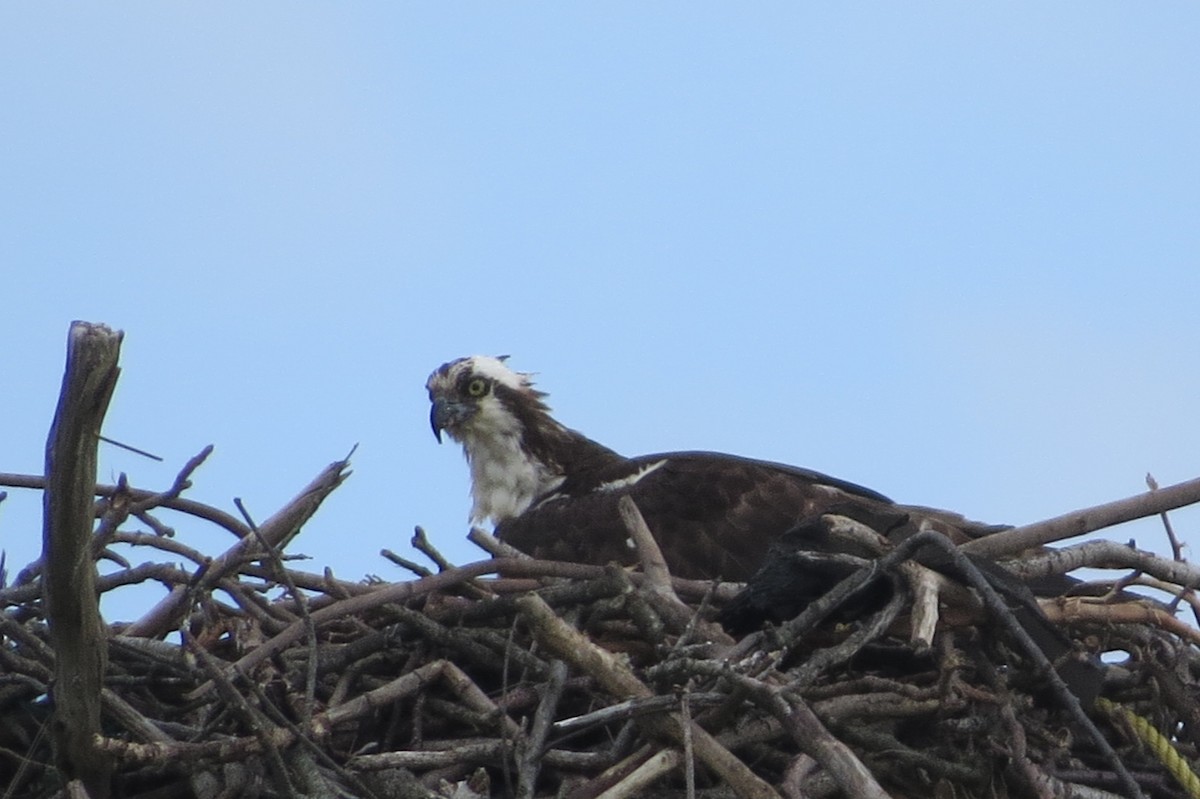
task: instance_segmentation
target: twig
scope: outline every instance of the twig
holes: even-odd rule
[[[235,497],[234,502],[265,553],[277,579],[284,583],[299,608],[301,619],[305,627],[309,655],[306,669],[305,692],[302,714],[302,720],[305,727],[311,725],[316,689],[318,657],[318,647],[317,632],[310,613],[306,595],[300,591],[282,562],[280,554],[272,543],[265,538],[239,497]]]
[[[695,773],[695,761],[693,739],[693,723],[689,701],[690,679],[680,692],[679,705],[679,710],[683,731],[682,753],[685,778],[685,787],[687,799],[695,799],[696,790]]]
[[[1055,574],[1063,574],[1078,568],[1134,569],[1154,576],[1161,580],[1186,587],[1200,587],[1200,567],[1190,563],[1171,560],[1109,540],[1096,540],[1057,549],[1052,549],[1027,558],[1004,562],[1007,570],[1024,579]]]
[[[437,565],[440,571],[445,571],[453,568],[453,566],[429,540],[423,528],[419,525],[414,528],[414,534],[411,540],[412,546],[426,556]]]
[[[523,799],[532,799],[541,765],[548,734],[552,726],[553,719],[565,686],[568,674],[567,664],[560,660],[553,660],[550,665],[548,679],[545,685],[545,691],[534,715],[529,734],[521,741],[518,768],[517,796]]]
[[[148,512],[139,512],[132,515],[152,530],[155,535],[164,538],[173,538],[175,534],[175,529],[161,522]]]
[[[197,468],[204,463],[214,450],[213,445],[209,444],[202,449],[199,453],[187,461],[176,477],[171,487],[161,493],[139,498],[129,512],[134,515],[140,514],[178,498],[182,492],[191,486],[190,478]]]
[[[660,751],[643,760],[638,766],[613,786],[598,795],[598,799],[627,799],[644,795],[649,787],[663,776],[677,768],[684,760],[684,754],[675,748],[668,748]]]
[[[423,528],[419,526],[415,527],[414,535],[411,542],[413,546],[432,560],[438,567],[440,571],[446,571],[454,568],[453,564],[441,554],[439,550],[430,542]],[[476,597],[488,597],[492,595],[491,591],[475,580],[469,580],[464,582],[462,587],[465,592]]]
[[[672,709],[678,702],[676,697],[668,695],[659,695],[638,699],[633,699],[615,703],[585,714],[555,721],[551,729],[556,735],[554,743],[561,743],[565,738],[599,725],[606,725],[628,720],[645,713],[657,713]],[[720,704],[727,700],[729,696],[720,692],[713,691],[690,694],[689,702],[695,706],[712,706]]]
[[[1161,520],[1171,548],[1174,560],[1181,562],[1185,560],[1183,553],[1183,547],[1175,532],[1168,513],[1164,511],[1160,515]],[[1195,622],[1200,625],[1200,607],[1197,606],[1195,588],[1183,587],[1176,592],[1172,610],[1177,607],[1180,602],[1187,601],[1191,605]],[[1146,476],[1146,484],[1152,492],[1158,490],[1159,486],[1152,474],[1148,472]]]
[[[427,577],[434,573],[431,570],[424,566],[413,561],[407,559],[385,548],[379,553],[385,558],[397,565],[408,570],[413,573],[418,577]]]
[[[501,541],[493,535],[477,527],[472,527],[467,536],[468,540],[487,552],[494,557],[500,558],[531,559],[529,555]]]
[[[1127,602],[1116,604],[1099,604],[1084,597],[1069,597],[1041,601],[1041,607],[1051,621],[1072,623],[1093,622],[1106,625],[1121,624],[1149,625],[1169,632],[1195,646],[1200,646],[1200,631],[1188,625],[1168,612],[1139,602]]]
[[[98,439],[101,441],[126,450],[158,462],[163,462],[163,458],[143,450],[121,442],[99,434]]]
[[[1176,535],[1167,512],[1164,511],[1159,514],[1164,526],[1172,551],[1173,556],[1176,561],[1183,561],[1183,547]],[[1158,491],[1160,487],[1153,475],[1148,472],[1145,479],[1148,488],[1152,493]]]
[[[250,536],[250,531],[229,513],[199,502],[181,497],[160,501],[159,506],[191,515],[211,522],[227,530],[240,539]],[[28,475],[12,473],[0,473],[0,485],[15,488],[44,490],[46,486],[46,479],[40,475]],[[118,492],[118,487],[113,485],[97,484],[94,489],[95,496],[109,497]],[[131,488],[128,495],[136,502],[157,496],[156,492]]]

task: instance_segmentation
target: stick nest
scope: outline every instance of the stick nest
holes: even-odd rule
[[[170,595],[134,622],[111,626],[102,700],[104,732],[96,744],[112,760],[114,796],[415,797],[558,796],[883,797],[1197,796],[1187,765],[1198,757],[1200,672],[1196,628],[1177,620],[1172,598],[1194,603],[1187,586],[1200,584],[1193,567],[1101,540],[1012,564],[1024,576],[1059,573],[1085,565],[1120,569],[1120,575],[1042,605],[1082,653],[1107,654],[1101,698],[1080,720],[1048,671],[986,604],[956,613],[945,593],[930,643],[914,642],[909,582],[898,576],[893,600],[854,617],[821,599],[797,620],[734,640],[714,620],[740,586],[675,580],[657,570],[654,552],[641,552],[647,567],[640,570],[525,560],[476,531],[472,539],[490,551],[482,561],[457,567],[445,562],[419,530],[413,544],[436,564],[430,570],[393,555],[412,579],[352,582],[290,568],[285,546],[346,474],[346,461],[331,465],[289,505],[259,527],[181,497],[201,453],[168,491],[153,493],[121,485],[100,487],[94,553],[117,564],[102,570],[101,593],[147,579],[165,584]],[[44,618],[40,565],[35,562],[0,590],[0,779],[4,797],[48,797],[72,792],[55,764],[51,700],[55,653]],[[182,533],[201,524],[220,524],[235,538],[228,551],[211,557],[189,548],[160,518],[165,510],[183,513]],[[119,554],[132,546],[149,547],[159,561],[132,566]],[[1150,584],[1162,599],[1129,600],[1133,583]]]

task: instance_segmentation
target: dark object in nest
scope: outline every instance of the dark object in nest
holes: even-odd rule
[[[728,631],[741,636],[768,623],[782,623],[797,616],[808,606],[863,568],[873,568],[874,554],[861,545],[834,535],[827,515],[801,521],[774,544],[763,566],[751,577],[746,586],[721,612],[717,618]],[[1103,680],[1103,668],[1098,658],[1078,651],[1069,637],[1045,617],[1030,586],[988,558],[967,557],[1004,600],[1009,610],[1058,671],[1063,680],[1086,708],[1090,708],[1099,694]],[[901,584],[893,575],[877,572],[829,614],[830,621],[848,623],[881,610]],[[917,551],[914,561],[962,584],[967,580],[941,550],[924,548]],[[877,513],[866,519],[856,512],[856,520],[886,538],[888,533],[903,528],[907,520],[897,513],[893,519]],[[1064,577],[1039,581],[1036,588],[1050,595],[1062,595],[1077,581]]]

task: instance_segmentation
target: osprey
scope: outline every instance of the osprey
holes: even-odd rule
[[[556,421],[551,415],[543,393],[534,388],[529,374],[512,371],[500,357],[471,356],[444,363],[426,381],[431,402],[430,421],[439,443],[443,430],[462,445],[471,470],[472,524],[491,520],[499,539],[535,557],[595,564],[636,562],[637,555],[619,514],[618,502],[626,494],[634,500],[658,543],[672,575],[685,578],[747,581],[762,565],[772,544],[799,521],[830,513],[883,521],[872,526],[892,536],[931,527],[959,541],[1000,529],[975,523],[949,512],[899,505],[873,490],[807,469],[713,452],[679,452],[625,457]]]
[[[636,564],[637,556],[618,509],[622,496],[630,496],[641,511],[672,574],[683,578],[749,581],[747,587],[721,611],[720,622],[731,632],[746,632],[766,619],[781,621],[794,615],[849,573],[844,565],[807,563],[800,553],[836,551],[846,544],[824,537],[826,514],[850,517],[895,542],[921,530],[934,529],[957,543],[1006,528],[976,523],[944,510],[898,505],[871,489],[802,468],[710,452],[677,452],[627,458],[556,421],[528,374],[512,371],[500,357],[472,356],[445,363],[428,377],[431,426],[440,443],[443,430],[462,444],[471,470],[472,523],[491,520],[499,539],[535,557],[595,564]],[[1095,657],[1075,655],[1071,641],[1042,614],[1031,588],[994,563],[972,558],[992,587],[1001,592],[1017,620],[1034,639],[1084,705],[1089,707],[1101,685],[1101,666]],[[1057,596],[1073,580],[1051,578],[1042,588]],[[940,571],[944,564],[925,563]]]

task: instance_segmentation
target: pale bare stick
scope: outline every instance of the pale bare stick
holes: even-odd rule
[[[671,581],[671,576],[663,555],[647,524],[632,498],[627,495],[620,498],[618,507],[621,518],[635,545],[644,572],[652,590],[675,597]]]
[[[975,555],[998,558],[1056,541],[1081,535],[1125,522],[1158,514],[1200,501],[1200,477],[1182,483],[1066,514],[974,540],[963,545],[961,551]]]
[[[720,627],[697,617],[696,611],[681,601],[675,591],[671,576],[660,548],[635,502],[627,495],[620,498],[618,507],[622,520],[635,545],[643,570],[649,595],[657,612],[674,620],[678,626],[699,628],[706,639],[730,646],[735,642]]]

